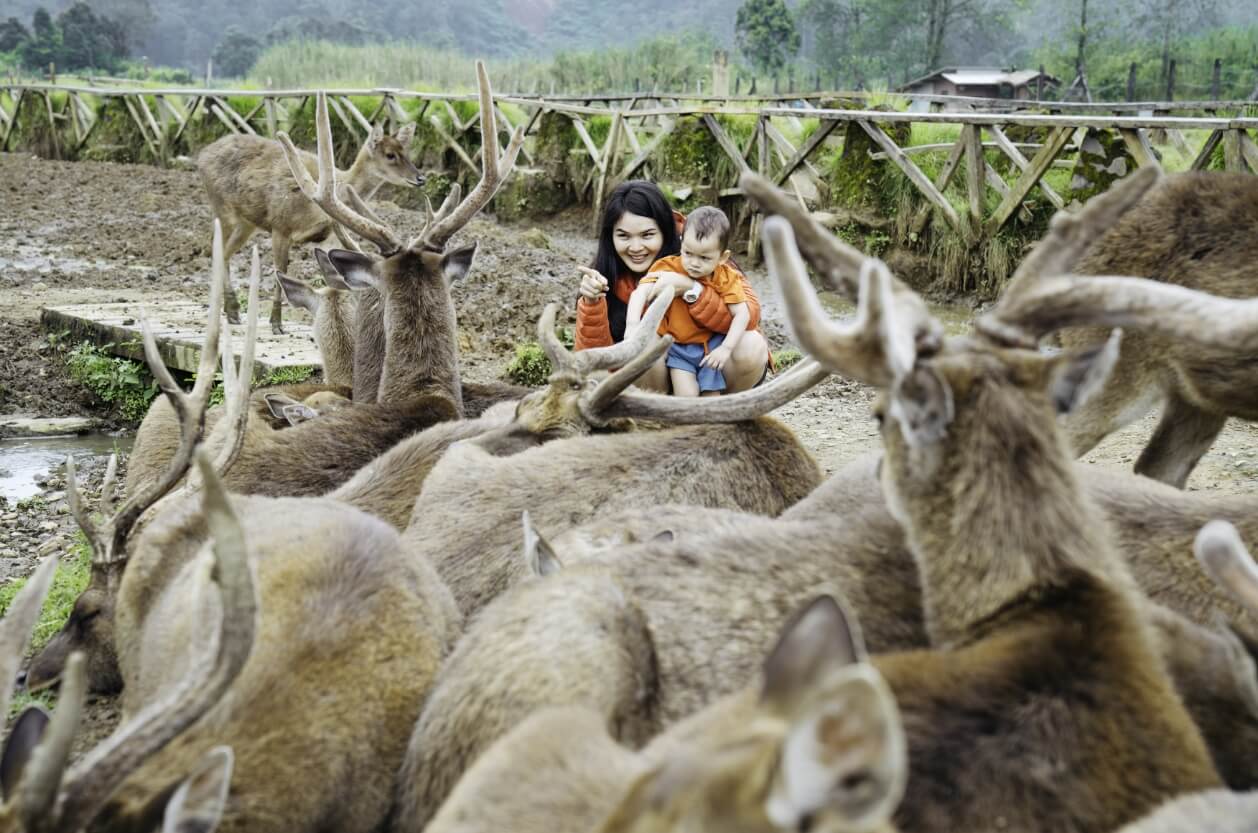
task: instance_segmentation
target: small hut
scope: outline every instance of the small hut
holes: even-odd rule
[[[899,92],[922,95],[942,95],[1021,100],[1032,100],[1037,98],[1037,91],[1041,86],[1044,90],[1061,85],[1060,79],[1036,70],[1027,70],[988,68],[943,68],[909,82],[899,88]]]

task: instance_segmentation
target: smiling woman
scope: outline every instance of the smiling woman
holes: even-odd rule
[[[613,190],[604,209],[596,257],[590,267],[581,267],[575,346],[578,350],[617,343],[624,340],[629,297],[656,260],[680,254],[680,231],[686,218],[672,209],[662,191],[653,183],[632,179]],[[759,301],[746,278],[738,272],[749,313],[747,331],[733,352],[725,372],[728,393],[753,388],[764,376],[768,358],[767,342],[756,329],[759,318]],[[681,273],[660,277],[659,289],[684,298],[696,323],[715,333],[727,333],[734,320],[720,293]],[[669,385],[667,370],[662,366],[641,377],[639,386],[668,391]]]

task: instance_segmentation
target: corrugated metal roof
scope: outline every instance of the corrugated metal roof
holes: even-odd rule
[[[954,84],[985,85],[1009,84],[1016,87],[1033,81],[1039,74],[1037,70],[1022,70],[1011,72],[987,70],[958,70],[943,73],[943,77]]]

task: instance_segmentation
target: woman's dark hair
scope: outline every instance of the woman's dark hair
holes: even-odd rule
[[[671,207],[667,199],[656,184],[643,180],[629,180],[616,187],[609,196],[603,212],[597,252],[591,266],[601,274],[613,285],[617,277],[628,270],[614,248],[613,235],[615,225],[626,212],[654,219],[661,232],[663,243],[657,257],[661,258],[678,254],[680,250],[680,241]],[[608,315],[613,342],[623,341],[628,306],[619,300],[609,286],[607,297]]]

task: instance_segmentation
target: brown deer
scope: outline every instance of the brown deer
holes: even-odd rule
[[[1197,462],[1208,450],[1229,416],[1258,420],[1258,376],[1254,347],[1247,351],[1226,342],[1213,347],[1192,339],[1176,339],[1143,327],[1131,333],[1108,385],[1079,411],[1066,419],[1067,432],[1076,456],[1088,452],[1108,434],[1141,417],[1152,405],[1162,405],[1161,420],[1135,465],[1136,472],[1182,488]],[[1196,172],[1166,176],[1137,206],[1090,246],[1078,263],[1078,274],[1143,276],[1163,283],[1166,290],[1195,289],[1225,298],[1248,299],[1258,295],[1258,179],[1219,172]],[[1039,284],[1047,275],[1026,274],[1014,277],[996,308],[994,316],[1018,319],[1034,308],[1037,299],[1055,291],[1053,284]],[[1097,346],[1105,340],[1104,331],[1096,328],[1072,328],[1056,334],[1063,347]]]
[[[277,496],[309,496],[325,494],[346,482],[354,473],[406,437],[429,426],[464,415],[477,416],[495,402],[519,398],[527,389],[498,384],[462,386],[459,379],[455,313],[446,283],[468,273],[476,245],[445,252],[445,245],[492,197],[513,166],[523,139],[518,129],[505,152],[499,150],[488,77],[481,66],[478,72],[482,110],[482,179],[461,203],[457,186],[416,237],[406,242],[370,212],[351,189],[348,205],[338,197],[326,98],[320,95],[316,108],[319,180],[316,184],[286,135],[279,136],[303,192],[340,224],[378,246],[385,255],[378,257],[345,250],[332,250],[328,260],[347,285],[357,289],[374,286],[383,297],[383,330],[385,337],[378,396],[365,400],[354,397],[355,405],[278,432],[249,432],[236,465],[224,475],[231,492]],[[375,327],[359,304],[356,314],[356,335]],[[366,352],[356,336],[354,387],[363,382],[356,364]],[[218,438],[211,436],[207,444],[215,448]],[[150,469],[160,457],[143,462]],[[144,447],[162,450],[155,441]]]
[[[882,830],[898,802],[906,774],[904,736],[891,693],[865,659],[858,639],[833,599],[823,596],[795,615],[764,662],[761,682],[736,695],[750,703],[754,718],[727,726],[720,721],[720,704],[674,727],[638,754],[612,740],[601,714],[584,707],[556,707],[535,712],[504,737],[473,765],[427,828],[431,833],[475,833],[502,829],[583,833],[587,831],[769,831],[798,828],[805,819],[811,828],[831,831]]]
[[[350,288],[339,276],[325,251],[316,248],[315,254],[326,284],[325,288],[315,288],[297,278],[290,277],[281,272],[276,275],[290,304],[307,309],[313,317],[313,334],[322,359],[322,376],[326,384],[352,388],[354,367],[355,305]]]
[[[1258,792],[1238,793],[1222,790],[1213,790],[1181,798],[1166,805],[1140,821],[1123,828],[1119,833],[1192,833],[1207,829],[1213,833],[1249,833],[1258,819]],[[1258,568],[1232,525],[1222,521],[1214,521],[1202,528],[1195,544],[1196,555],[1217,582],[1230,592],[1254,614],[1258,616]]]
[[[286,152],[274,141],[258,136],[238,134],[223,137],[199,152],[195,163],[210,200],[212,212],[222,223],[226,240],[226,256],[229,261],[258,228],[271,233],[273,258],[278,273],[288,273],[290,246],[323,241],[333,233],[335,222],[311,196],[293,187]],[[341,174],[340,189],[370,199],[381,185],[387,183],[403,186],[421,186],[425,179],[407,155],[414,134],[415,124],[406,124],[393,136],[385,135],[380,125],[374,126],[348,171]],[[282,333],[282,291],[276,286],[270,320],[273,333]],[[297,163],[312,174],[317,168],[314,155],[293,150]],[[226,309],[230,323],[239,323],[239,304],[229,289]]]
[[[160,749],[173,742],[214,705],[246,666],[257,631],[257,601],[243,532],[207,458],[203,453],[198,459],[205,481],[201,510],[213,545],[191,565],[194,599],[211,583],[217,589],[217,635],[208,648],[189,645],[198,655],[187,673],[145,712],[127,721],[73,765],[69,765],[71,746],[88,692],[84,655],[74,653],[66,667],[57,708],[51,718],[37,705],[28,707],[14,723],[0,760],[0,831],[7,833],[77,833],[95,825],[110,794]],[[212,833],[218,822],[235,760],[231,748],[219,746],[168,774],[164,791],[156,795],[128,831],[132,833]],[[12,680],[56,566],[55,558],[43,563],[16,598],[0,629],[0,680]],[[7,682],[0,693],[0,707],[7,713],[10,692]],[[72,462],[68,479],[73,486]]]
[[[911,330],[890,305],[865,327],[843,328],[827,320],[808,281],[787,220],[771,217],[764,224],[766,255],[801,346],[828,368],[882,389],[876,409],[885,441],[880,477],[889,510],[904,529],[921,575],[925,624],[932,649],[880,655],[874,661],[896,695],[908,734],[910,775],[896,825],[911,830],[980,829],[998,818],[1011,829],[1111,831],[1149,812],[1169,796],[1216,786],[1220,783],[1202,738],[1171,686],[1128,572],[1109,540],[1108,526],[1080,489],[1055,420],[1100,387],[1118,355],[1117,337],[1101,348],[1048,356],[980,338],[946,340],[935,355],[917,353]],[[1075,216],[1058,215],[1039,255],[1041,269],[1072,259],[1073,232],[1110,226],[1142,193],[1131,187],[1111,190]],[[885,268],[871,262],[862,281],[889,281]],[[1104,321],[1083,311],[1072,323]]]

